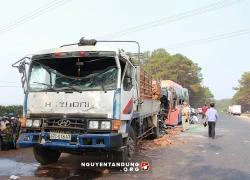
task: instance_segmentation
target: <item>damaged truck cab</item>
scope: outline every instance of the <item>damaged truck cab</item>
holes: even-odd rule
[[[160,102],[151,98],[152,79],[149,79],[146,74],[139,66],[135,66],[123,50],[106,48],[103,43],[95,40],[87,40],[81,39],[79,43],[66,45],[56,49],[51,49],[39,52],[29,57],[24,58],[14,64],[13,67],[17,67],[22,75],[22,82],[25,96],[23,117],[21,122],[22,126],[18,143],[19,147],[32,147],[36,160],[42,164],[46,164],[54,162],[58,160],[62,152],[82,154],[84,152],[97,152],[104,151],[112,154],[112,157],[124,160],[131,158],[135,151],[137,140],[141,138],[147,134],[158,135],[158,120],[157,115],[160,109]]]

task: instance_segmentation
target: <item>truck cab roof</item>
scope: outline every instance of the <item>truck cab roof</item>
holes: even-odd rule
[[[53,48],[49,49],[41,50],[31,55],[33,60],[34,58],[35,60],[34,56],[38,55],[53,55],[57,53],[59,54],[62,53],[68,53],[68,56],[70,56],[70,52],[80,52],[90,52],[94,53],[95,52],[107,52],[107,56],[115,56],[117,55],[123,57],[123,61],[124,60],[128,62],[132,65],[131,59],[123,49],[119,48],[116,47],[118,46],[114,44],[113,46],[107,46],[107,43],[136,43],[138,46],[138,59],[139,57],[140,47],[138,42],[134,41],[98,41],[94,39],[87,39],[81,38],[78,43],[62,45],[61,47],[57,48]],[[109,51],[110,53],[110,54],[108,53]]]
[[[57,48],[53,48],[49,49],[41,50],[31,55],[31,61],[41,59],[53,59],[57,56],[61,56],[62,58],[78,57],[82,57],[87,55],[85,54],[96,54],[99,52],[98,56],[111,56],[113,57],[117,55],[122,58],[121,60],[125,62],[127,62],[133,66],[135,66],[131,60],[131,59],[126,53],[123,49],[116,48],[107,46],[83,46],[74,45],[70,46],[66,46]],[[78,54],[82,53],[86,55],[84,55],[82,56]],[[68,54],[63,57],[62,54]],[[76,54],[76,55],[73,54],[77,53]]]
[[[67,46],[56,48],[54,48],[42,50],[39,51],[34,53],[36,55],[42,54],[46,54],[62,52],[66,52],[83,51],[95,51],[97,52],[102,51],[115,52],[117,55],[121,50],[117,48],[115,48],[104,46],[83,46],[73,45],[71,46]]]

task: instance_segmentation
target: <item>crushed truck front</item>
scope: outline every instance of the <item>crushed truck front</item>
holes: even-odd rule
[[[119,118],[120,86],[121,69],[119,60],[116,51],[93,50],[93,47],[88,47],[75,47],[75,49],[65,47],[56,50],[43,52],[32,56],[27,77],[27,90],[24,103],[24,112],[26,119],[26,123],[22,130],[21,135],[18,141],[19,146],[24,147],[33,146],[39,144],[45,147],[55,148],[64,151],[81,151],[99,149],[105,149],[118,148],[122,146],[122,132],[119,131],[123,125]]]

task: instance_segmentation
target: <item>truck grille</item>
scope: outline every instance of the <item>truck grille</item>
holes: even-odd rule
[[[46,128],[52,128],[69,129],[73,129],[86,130],[87,126],[87,121],[86,119],[70,118],[65,119],[57,118],[50,119],[48,118],[43,120],[43,127]]]

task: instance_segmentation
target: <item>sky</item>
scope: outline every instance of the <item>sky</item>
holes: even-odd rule
[[[58,47],[63,44],[72,43],[76,43],[81,37],[118,40],[135,40],[140,42],[142,51],[153,50],[159,48],[164,48],[171,54],[180,53],[197,63],[202,68],[203,80],[203,85],[210,88],[216,99],[231,98],[235,92],[232,88],[238,86],[238,82],[243,72],[250,71],[250,63],[249,59],[250,55],[250,32],[239,35],[240,30],[250,31],[250,0],[191,0],[187,1],[179,0],[158,0],[150,1],[136,0],[138,1],[128,0],[124,1],[110,0],[101,1],[95,0],[88,1],[78,0],[66,0],[62,1],[44,0],[27,0],[19,1],[10,0],[1,2],[0,11],[0,105],[18,104],[22,104],[24,95],[21,87],[20,76],[17,70],[11,67],[12,64],[26,55],[37,51],[43,49]],[[12,25],[19,19],[39,8],[49,3],[56,3],[60,1],[62,5],[45,11],[40,11],[41,15],[22,20],[24,23]],[[131,31],[125,34],[114,33],[125,30],[129,28],[142,25],[165,17],[165,21],[158,26],[148,27],[139,30],[135,32]],[[213,41],[206,41],[203,43],[192,43],[188,46],[184,46],[179,43],[183,43],[216,36],[221,34],[226,35],[224,39]],[[221,3],[223,8],[214,7],[206,10],[206,12],[200,13],[201,7],[207,6],[216,3]],[[235,37],[228,37],[227,34],[233,32],[237,32]],[[12,24],[11,28],[3,29]],[[191,15],[184,14],[191,11]]]

